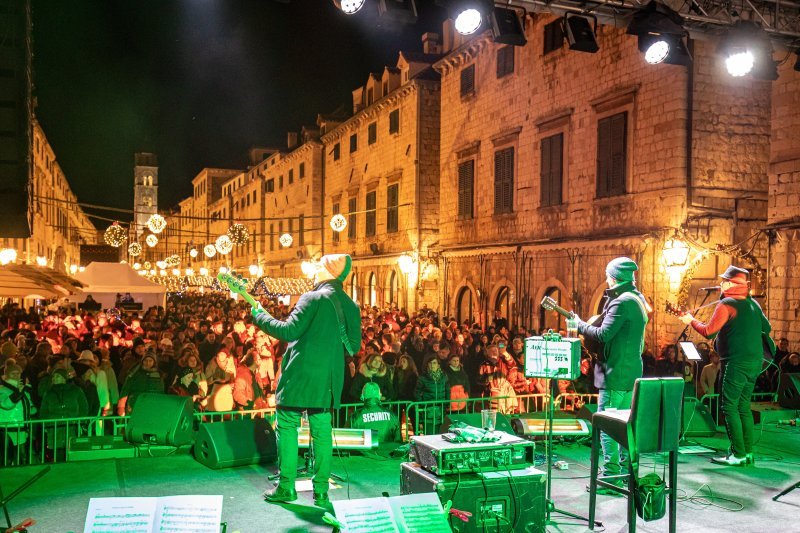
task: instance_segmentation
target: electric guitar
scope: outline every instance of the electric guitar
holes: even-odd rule
[[[226,273],[218,273],[217,278],[220,283],[228,287],[230,291],[240,295],[254,308],[261,307],[261,304],[252,297],[247,291],[247,281],[241,277],[239,277]]]
[[[550,311],[554,311],[568,319],[572,319],[576,317],[575,313],[567,310],[558,305],[554,299],[545,295],[540,304],[543,309]],[[602,360],[604,354],[603,347],[603,343],[599,341],[584,337],[583,342],[586,349],[594,358]],[[605,312],[590,318],[587,323],[592,326],[597,327],[601,325],[605,316]]]

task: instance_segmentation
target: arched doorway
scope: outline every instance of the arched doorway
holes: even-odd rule
[[[393,305],[399,308],[400,304],[398,300],[398,284],[397,275],[394,270],[390,270],[388,280],[386,291],[386,296],[385,303],[388,305]]]
[[[548,311],[541,307],[540,310],[540,321],[539,319],[540,330],[545,330],[552,329],[556,331],[564,330],[566,328],[565,323],[565,319],[559,314],[553,311]],[[562,291],[557,287],[550,287],[545,290],[545,296],[548,296],[554,300],[560,306],[562,306]]]
[[[502,286],[496,294],[494,305],[495,317],[499,316],[505,319],[506,323],[510,325],[510,291],[508,286]]]
[[[374,272],[369,274],[368,282],[369,306],[377,306],[376,283],[376,276]]]
[[[469,287],[462,287],[459,292],[456,300],[457,312],[456,320],[461,325],[465,320],[474,321],[473,304],[473,297],[472,292]]]

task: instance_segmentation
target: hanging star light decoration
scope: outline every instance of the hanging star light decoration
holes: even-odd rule
[[[216,249],[214,245],[213,244],[209,244],[204,247],[204,253],[206,257],[211,258],[215,256],[216,254]]]
[[[220,254],[225,255],[231,251],[233,247],[233,243],[230,238],[226,235],[222,235],[217,238],[215,243],[215,247]]]
[[[146,244],[150,247],[154,247],[159,243],[158,239],[155,234],[151,234],[147,236],[145,240]]]
[[[140,244],[138,242],[134,242],[130,244],[128,248],[128,252],[131,257],[135,257],[139,256],[142,252],[142,248]]]
[[[106,244],[116,248],[120,247],[127,239],[127,231],[117,222],[115,222],[107,228],[104,233],[104,240]]]
[[[239,223],[235,223],[228,229],[227,235],[230,239],[233,244],[237,245],[241,245],[246,243],[249,239],[249,232],[244,225]]]
[[[284,247],[288,247],[292,245],[293,241],[293,239],[292,235],[288,233],[285,233],[280,236],[279,240],[280,244]]]
[[[179,265],[180,263],[180,257],[178,254],[174,254],[169,256],[164,260],[167,266],[174,267]]]
[[[337,232],[342,232],[347,226],[347,219],[341,214],[335,214],[330,221],[330,225],[333,230]]]
[[[147,226],[153,234],[158,234],[162,232],[165,228],[167,224],[166,219],[162,216],[158,214],[154,214],[149,217],[147,222]]]
[[[144,270],[148,270],[149,271],[152,267],[151,268],[151,264],[149,261],[145,261],[142,266]]]

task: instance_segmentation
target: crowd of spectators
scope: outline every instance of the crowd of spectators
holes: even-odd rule
[[[251,323],[248,305],[220,293],[186,293],[169,296],[166,307],[148,308],[142,315],[115,311],[48,310],[41,314],[23,310],[11,302],[0,309],[0,319],[5,328],[0,337],[0,431],[5,446],[17,446],[24,435],[17,429],[14,443],[9,426],[33,418],[50,419],[127,414],[142,392],[158,392],[191,397],[197,410],[216,411],[273,407],[275,387],[285,343],[263,333]],[[365,307],[362,311],[362,350],[353,357],[344,357],[345,379],[342,403],[360,403],[365,384],[377,384],[381,402],[396,401],[411,402],[440,401],[452,411],[465,410],[468,398],[488,397],[502,413],[514,413],[525,409],[517,396],[546,393],[546,380],[524,377],[524,338],[533,333],[521,327],[510,327],[506,318],[498,316],[484,326],[470,322],[460,323],[424,307],[414,313]],[[697,344],[703,360],[694,366],[673,344],[663,348],[658,357],[647,347],[642,355],[644,376],[678,376],[685,380],[687,395],[713,393],[720,360],[706,342]],[[789,351],[787,339],[779,339],[776,360],[759,378],[757,390],[774,392],[780,372],[800,372],[800,355]],[[575,381],[558,381],[558,392],[593,393],[593,357],[584,351],[580,364],[581,376]],[[285,317],[291,309],[274,301],[263,303],[275,317]]]

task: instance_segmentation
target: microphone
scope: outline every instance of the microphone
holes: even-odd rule
[[[720,290],[720,287],[718,286],[713,286],[709,287],[703,287],[698,290],[702,291],[714,292]]]

